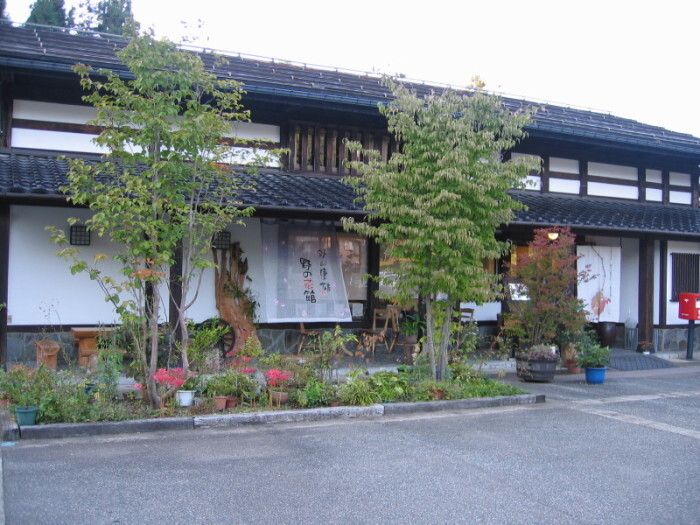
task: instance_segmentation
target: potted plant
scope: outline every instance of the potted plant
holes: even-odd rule
[[[425,331],[425,321],[421,319],[417,312],[405,313],[399,326],[400,330],[405,336],[403,347],[404,355],[404,363],[411,366],[413,363],[413,359],[414,345],[418,344],[418,338],[420,334]]]
[[[222,410],[226,408],[228,398],[233,396],[233,386],[226,374],[220,374],[209,378],[206,384],[205,394],[215,399],[215,408],[218,410]]]
[[[281,403],[286,403],[289,397],[289,393],[286,390],[293,377],[293,372],[273,368],[266,371],[265,373],[265,377],[268,388],[270,406],[272,406],[274,401],[279,409]]]
[[[596,343],[584,346],[581,351],[578,360],[581,366],[585,368],[586,382],[590,384],[600,384],[604,383],[607,367],[610,362],[610,348]]]
[[[503,340],[516,341],[519,346],[516,357],[520,362],[517,369],[523,378],[531,378],[536,370],[541,382],[545,375],[553,378],[554,373],[540,374],[546,368],[555,370],[558,358],[556,350],[544,349],[561,341],[561,334],[576,334],[582,331],[586,323],[586,312],[582,301],[576,297],[576,285],[592,278],[587,271],[579,272],[576,267],[577,256],[574,251],[575,237],[568,228],[553,227],[536,230],[534,238],[529,244],[529,253],[520,257],[508,266],[508,290],[507,303],[508,313],[503,315],[504,323],[502,329]],[[537,361],[533,370],[526,362],[531,360]]]
[[[556,370],[559,356],[558,355],[556,346],[552,345],[540,344],[531,347],[525,351],[516,355],[516,369],[518,377],[528,381],[551,381],[554,377]]]
[[[199,387],[199,376],[189,376],[179,388],[176,393],[177,404],[184,407],[192,406],[194,403],[194,399],[196,392]]]

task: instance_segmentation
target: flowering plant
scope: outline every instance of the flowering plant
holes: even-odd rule
[[[528,359],[539,360],[549,360],[553,361],[558,359],[558,355],[557,353],[556,346],[541,344],[543,345],[536,345],[532,347],[528,350],[520,355],[520,357]]]
[[[268,386],[273,387],[285,387],[292,378],[293,376],[292,372],[275,369],[270,369],[265,372],[265,376],[266,380]]]
[[[184,372],[182,368],[178,367],[170,370],[162,368],[158,369],[153,378],[156,383],[160,385],[173,387],[174,388],[180,388],[185,382]]]

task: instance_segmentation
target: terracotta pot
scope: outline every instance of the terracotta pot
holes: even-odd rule
[[[234,397],[229,397],[227,398],[226,399],[226,403],[225,408],[229,409],[230,408],[234,408],[237,406],[238,402],[238,398]]]
[[[581,373],[582,370],[578,363],[575,359],[566,359],[565,361],[565,365],[569,373],[571,373],[576,374]]]
[[[228,399],[226,396],[216,396],[214,397],[215,403],[215,409],[218,410],[223,410],[226,408]]]

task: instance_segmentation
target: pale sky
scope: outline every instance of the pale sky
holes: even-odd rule
[[[426,0],[359,0],[335,2],[331,0],[132,0],[134,15],[144,28],[152,26],[157,34],[178,42],[183,34],[200,37],[198,45],[222,50],[355,70],[405,74],[409,78],[465,87],[476,74],[486,82],[487,89],[528,99],[594,109],[700,137],[700,100],[696,99],[700,82],[700,69],[697,64],[699,7],[691,0],[587,0]],[[7,13],[13,21],[26,22],[32,0],[7,0]],[[77,5],[81,0],[66,0],[66,6]],[[184,30],[181,21],[190,26]]]

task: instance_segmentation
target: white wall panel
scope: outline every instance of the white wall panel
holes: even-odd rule
[[[592,196],[599,196],[619,198],[630,199],[638,199],[638,186],[627,186],[594,182],[588,182],[588,194]]]
[[[588,162],[588,174],[592,176],[596,176],[612,178],[623,180],[637,181],[638,177],[638,173],[637,168],[633,167],[593,162]]]
[[[645,169],[646,175],[646,181],[648,182],[661,184],[662,182],[662,174],[661,170],[649,169]]]
[[[15,100],[13,104],[13,118],[18,119],[64,123],[83,124],[96,117],[96,109],[90,106],[84,106],[21,100]]]
[[[579,174],[579,162],[578,160],[553,157],[549,157],[549,170],[552,172],[559,172],[564,173]]]
[[[77,152],[90,153],[106,153],[107,150],[96,145],[92,141],[93,135],[76,133],[16,128],[12,132],[12,148],[25,148],[55,151]]]
[[[692,204],[692,194],[689,192],[673,191],[669,191],[669,202],[677,204]]]
[[[231,242],[239,242],[243,251],[243,257],[247,258],[249,269],[248,274],[249,280],[248,285],[254,296],[259,300],[264,289],[263,264],[263,255],[260,220],[255,218],[251,218],[244,221],[245,225],[232,225],[225,229],[231,232]],[[206,270],[203,276],[197,301],[188,312],[188,317],[197,322],[201,322],[212,317],[219,317],[215,302],[214,281],[214,270]],[[266,319],[260,318],[255,321],[266,322]]]
[[[672,285],[671,254],[675,252],[685,253],[700,254],[700,243],[668,241],[667,248],[667,259],[666,263],[668,269],[666,279],[666,285],[668,297],[670,299]],[[672,302],[668,299],[666,306],[666,323],[673,325],[682,325],[687,326],[687,321],[679,319],[678,312],[679,307],[678,302]]]
[[[580,181],[576,180],[560,179],[554,178],[550,178],[549,185],[549,191],[552,192],[558,193],[579,194],[580,188]]]
[[[669,182],[671,185],[684,186],[691,187],[691,179],[689,174],[676,172],[669,172]]]
[[[232,131],[230,136],[242,139],[256,139],[268,141],[276,143],[280,143],[280,127],[275,125],[269,125],[250,122],[236,122],[232,124]]]
[[[12,206],[10,212],[10,222],[8,313],[12,319],[12,324],[26,325],[45,324],[109,324],[115,322],[117,318],[110,303],[105,302],[103,294],[98,285],[83,273],[71,275],[68,262],[55,255],[59,247],[50,241],[49,233],[44,228],[49,225],[64,229],[68,228],[67,221],[69,217],[89,218],[89,210],[28,206]],[[115,254],[115,248],[105,239],[100,239],[93,233],[90,246],[81,247],[82,253],[90,259],[99,253]],[[105,261],[104,266],[108,274],[118,278],[118,266],[110,261]],[[46,310],[50,313],[51,319],[47,319]]]
[[[651,188],[646,188],[646,201],[662,202],[663,198],[663,192],[661,189]]]

